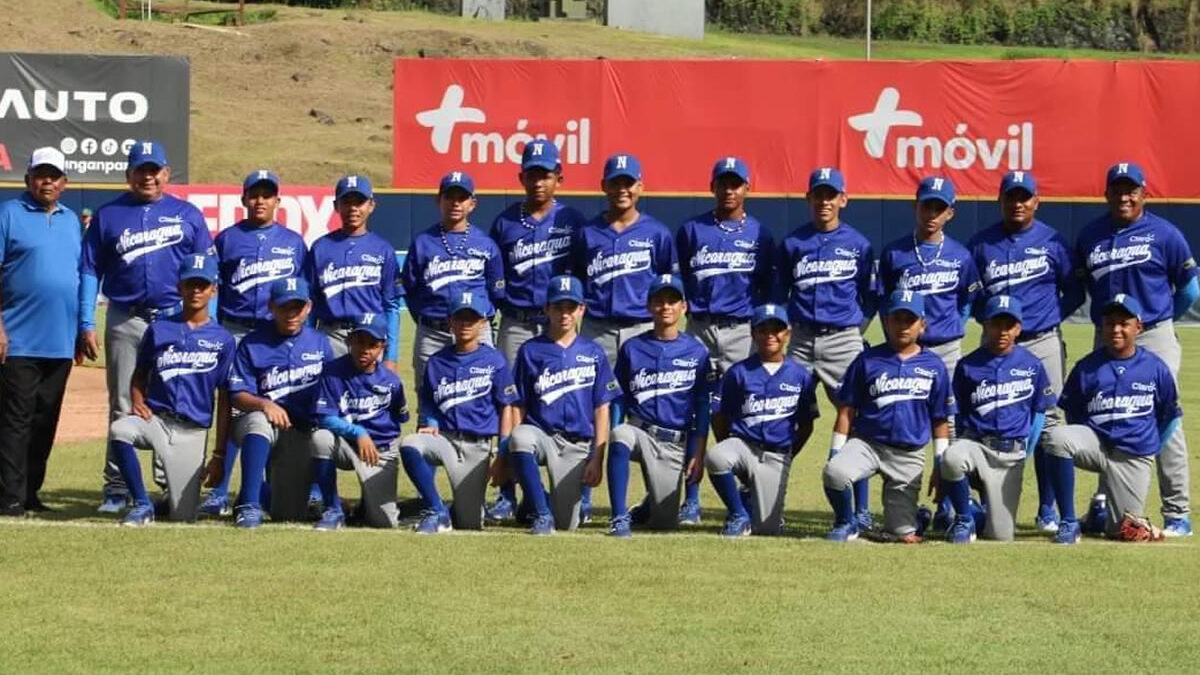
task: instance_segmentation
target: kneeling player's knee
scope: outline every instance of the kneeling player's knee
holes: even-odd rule
[[[1041,446],[1044,452],[1051,456],[1067,459],[1073,458],[1073,452],[1071,446],[1070,433],[1065,427],[1056,427],[1043,433],[1041,441]]]
[[[622,424],[612,430],[610,445],[615,447],[618,444],[622,445],[627,451],[632,449],[636,443],[637,437],[632,426],[626,424]]]
[[[539,431],[534,426],[521,424],[517,426],[511,433],[509,447],[510,452],[536,453],[539,437]]]
[[[705,454],[705,467],[708,472],[714,474],[723,474],[732,471],[736,462],[736,453],[732,451],[727,442],[722,442],[717,444]]]
[[[313,432],[311,439],[311,454],[313,458],[320,459],[331,459],[337,442],[336,437],[329,431],[324,429],[320,429]]]
[[[243,415],[237,418],[234,422],[234,431],[235,441],[241,443],[245,436],[256,434],[269,439],[271,435],[271,425],[265,414],[261,412],[255,411]]]
[[[412,452],[420,453],[425,444],[421,434],[413,433],[402,437],[399,444],[401,454]]]
[[[854,479],[837,459],[836,454],[825,466],[822,472],[822,479],[824,486],[830,489],[837,490],[849,489],[852,486]]]
[[[964,445],[959,443],[954,443],[946,451],[941,460],[940,467],[940,474],[942,479],[949,481],[959,481],[966,477],[968,461],[968,457],[966,449]]]
[[[113,422],[110,426],[110,436],[113,441],[134,444],[135,440],[140,436],[140,419],[132,416],[125,416]]]

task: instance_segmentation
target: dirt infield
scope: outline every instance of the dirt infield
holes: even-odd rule
[[[107,393],[105,380],[106,372],[104,368],[88,367],[74,367],[71,372],[56,436],[56,443],[88,441],[104,438],[107,432]]]

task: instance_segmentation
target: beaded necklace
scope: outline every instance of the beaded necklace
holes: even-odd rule
[[[526,209],[526,205],[522,203],[519,210],[519,219],[522,226],[529,230],[535,230],[538,226],[536,223],[532,224],[527,221],[527,218],[533,214],[528,213]],[[556,203],[556,199],[552,199],[550,203],[550,207],[547,213],[552,213]]]
[[[921,243],[914,233],[913,238],[914,254],[918,262],[922,267],[926,267],[934,261],[940,258],[945,240],[945,235],[943,234],[932,259],[927,260],[923,258],[920,251]]]
[[[714,224],[723,231],[727,233],[734,234],[742,232],[745,228],[747,217],[747,213],[745,210],[738,222],[736,227],[727,227],[724,222],[718,217],[715,210],[712,213]]]
[[[458,243],[457,250],[451,247],[447,234],[448,232],[443,224],[439,224],[439,234],[444,247],[449,255],[456,257],[465,251],[467,245],[467,241],[472,227],[468,221],[465,229],[461,234],[463,235]]]

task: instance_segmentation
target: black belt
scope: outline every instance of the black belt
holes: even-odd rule
[[[542,310],[526,310],[510,306],[502,307],[502,315],[513,320],[525,323],[544,323],[547,318]]]
[[[792,455],[792,448],[779,448],[767,445],[763,443],[742,438],[741,440],[750,448],[761,452],[769,452],[788,456]]]
[[[449,332],[449,326],[447,318],[433,318],[422,316],[418,316],[417,321],[418,324],[425,327],[444,332]]]
[[[471,443],[477,443],[490,442],[491,435],[479,435],[471,433],[448,430],[440,430],[439,433],[453,440],[459,440]]]
[[[870,439],[855,435],[851,438],[856,438],[868,444],[875,442],[881,443],[890,447],[907,452],[912,452],[920,450],[925,447],[925,444],[916,444],[914,445],[895,443],[883,440],[875,439]]]
[[[251,331],[256,329],[260,325],[260,321],[257,319],[244,319],[236,317],[228,316],[221,321],[222,324],[227,324],[247,329]]]
[[[802,324],[802,326],[816,336],[825,336],[846,331],[852,328],[857,329],[857,326],[839,326],[824,324]]]
[[[128,315],[143,319],[148,322],[152,322],[160,318],[164,318],[179,315],[182,311],[182,305],[177,305],[166,307],[157,307],[141,304],[127,305],[113,302],[111,304]]]
[[[196,428],[200,428],[203,426],[190,419],[172,411],[160,410],[152,410],[153,414],[161,418]]]
[[[1030,342],[1041,338],[1049,334],[1054,333],[1058,330],[1058,325],[1050,328],[1032,333],[1024,332],[1018,337],[1018,343]]]
[[[642,430],[657,440],[672,443],[680,443],[686,436],[686,432],[665,427],[653,424],[634,415],[628,415],[626,421],[633,426]]]
[[[642,324],[651,322],[653,320],[649,318],[642,319],[640,318],[627,318],[609,317],[605,318],[599,317],[591,317],[596,321],[604,322],[615,325],[620,328],[627,328]]]
[[[552,434],[558,436],[571,443],[578,444],[590,443],[593,438],[579,435],[565,433],[560,431],[553,431]]]
[[[317,323],[318,328],[325,331],[336,331],[341,330],[352,331],[357,324],[353,321],[330,319],[332,320],[318,320]]]
[[[705,322],[712,326],[719,328],[728,328],[743,325],[751,320],[747,317],[745,318],[727,315],[696,314],[691,317],[696,320]]]
[[[998,452],[1019,452],[1024,453],[1026,449],[1026,439],[1022,438],[1004,438],[994,435],[984,435],[967,432],[962,435],[963,438],[980,443]]]

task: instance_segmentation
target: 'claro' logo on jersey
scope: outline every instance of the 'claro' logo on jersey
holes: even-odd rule
[[[446,87],[441,101],[437,108],[421,111],[414,116],[418,124],[430,130],[430,144],[434,151],[443,155],[453,154],[457,142],[458,159],[463,164],[489,164],[520,163],[525,145],[536,139],[550,140],[559,148],[563,164],[589,164],[591,156],[591,120],[586,117],[568,120],[558,129],[531,129],[528,120],[523,118],[512,121],[513,128],[510,132],[494,121],[491,129],[481,126],[487,124],[489,118],[482,108],[464,106],[465,92],[461,85],[452,84]],[[459,125],[472,125],[469,130],[455,133]]]
[[[888,142],[891,128],[919,128],[924,126],[924,119],[918,111],[901,109],[899,89],[888,86],[880,91],[873,110],[848,117],[847,122],[852,129],[863,133],[863,145],[868,155],[875,160],[891,160],[896,167],[970,169],[980,165],[987,170],[994,170],[1004,167],[1010,170],[1031,170],[1034,166],[1034,124],[1028,121],[1012,122],[1004,130],[1006,135],[999,138],[987,138],[971,132],[967,122],[960,121],[956,123],[951,137],[928,135],[894,136],[894,150],[889,159]]]

